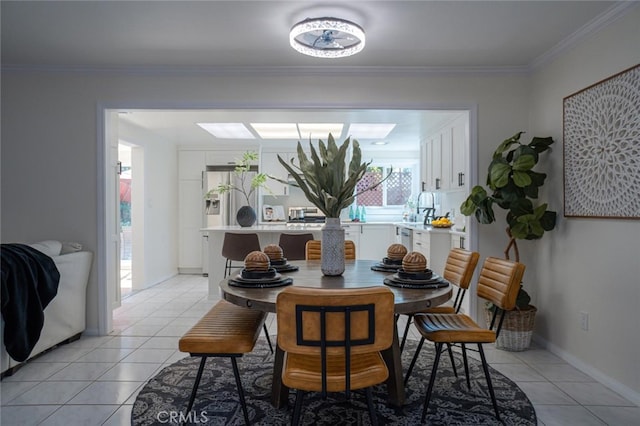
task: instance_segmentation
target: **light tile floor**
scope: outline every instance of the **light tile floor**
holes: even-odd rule
[[[28,363],[11,377],[7,377],[0,383],[1,393],[0,425],[129,425],[132,406],[141,387],[161,369],[187,355],[177,350],[177,341],[217,300],[208,300],[208,279],[198,276],[180,275],[146,290],[129,295],[114,312],[114,331],[109,336],[95,337],[84,337],[73,343],[62,346]],[[640,408],[547,351],[534,347],[527,351],[515,353],[507,352],[488,347],[486,351],[489,362],[493,367],[513,380],[521,387],[535,406],[540,425],[619,425],[640,425]],[[269,316],[269,327],[272,334],[276,333],[275,317]]]

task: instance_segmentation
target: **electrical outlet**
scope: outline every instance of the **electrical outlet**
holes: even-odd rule
[[[581,329],[587,331],[589,326],[588,315],[588,313],[584,311],[580,311],[580,325]]]

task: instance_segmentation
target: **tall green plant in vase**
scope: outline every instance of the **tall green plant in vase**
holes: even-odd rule
[[[344,271],[344,230],[340,223],[340,215],[342,210],[350,206],[359,194],[375,188],[387,179],[389,175],[356,193],[357,184],[364,176],[371,162],[364,162],[358,141],[348,138],[338,147],[333,136],[329,133],[326,146],[323,140],[319,140],[317,151],[309,142],[309,155],[304,151],[299,141],[297,145],[297,165],[294,158],[289,163],[278,155],[278,160],[293,178],[296,186],[300,188],[310,202],[326,215],[326,220],[322,236],[322,272],[326,275],[341,275]],[[350,145],[352,146],[351,158],[347,160]]]
[[[460,207],[461,213],[467,216],[474,215],[481,224],[492,224],[495,220],[494,205],[508,211],[506,215],[508,243],[504,252],[505,258],[510,260],[510,252],[513,251],[515,261],[520,261],[517,239],[533,240],[541,238],[545,232],[554,229],[556,222],[556,212],[549,210],[546,203],[537,205],[533,202],[538,199],[539,188],[543,186],[547,175],[533,170],[538,163],[540,154],[550,149],[554,141],[551,137],[534,137],[527,145],[519,140],[524,132],[519,132],[501,143],[495,151],[488,169],[486,185],[488,190],[479,185],[472,188],[471,193]],[[517,298],[515,310],[508,313],[496,346],[511,350],[523,350],[529,346],[534,324],[535,306],[530,305],[531,296],[521,287]]]

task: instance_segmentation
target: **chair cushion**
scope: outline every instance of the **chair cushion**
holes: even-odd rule
[[[179,351],[195,354],[238,354],[252,352],[267,314],[261,311],[240,307],[225,301],[221,300],[179,340]]]
[[[478,326],[469,316],[462,314],[415,314],[414,321],[416,327],[420,333],[426,339],[438,343],[490,343],[495,342],[496,338],[495,332]]]
[[[318,392],[322,391],[321,370],[321,356],[305,355],[286,353],[282,377],[283,383],[291,388]],[[351,356],[351,390],[366,388],[386,381],[389,373],[381,354],[377,352]],[[343,356],[330,356],[327,362],[327,392],[341,392],[346,390],[345,374],[344,372],[345,360]]]

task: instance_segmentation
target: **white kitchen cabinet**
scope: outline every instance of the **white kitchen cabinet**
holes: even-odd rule
[[[204,241],[203,234],[200,230],[203,226],[203,175],[206,169],[208,151],[200,150],[179,150],[178,155],[178,268],[180,273],[203,273],[203,251],[206,246],[206,241]]]
[[[349,225],[343,225],[345,232],[345,240],[352,240],[356,247],[356,258],[360,258],[361,242],[360,244],[361,229],[361,225],[347,224]]]
[[[412,250],[417,251],[423,254],[429,262],[430,254],[430,235],[428,231],[424,230],[413,230],[413,246]]]
[[[451,246],[451,240],[450,233],[446,231],[420,230],[415,229],[413,232],[413,251],[417,251],[423,254],[427,259],[427,267],[432,270],[437,274],[442,275]]]
[[[234,165],[241,160],[243,155],[245,151],[225,150],[211,150],[206,152],[205,157],[206,165]]]
[[[468,240],[465,233],[452,233],[451,236],[451,248],[455,248],[468,249]]]
[[[422,191],[448,191],[465,189],[467,173],[468,130],[464,114],[454,120],[435,132],[421,144],[421,178],[423,182]]]
[[[200,180],[179,180],[178,203],[178,213],[179,233],[178,268],[181,273],[201,273],[203,265],[203,246],[204,242],[203,234],[200,230],[203,224],[203,215],[201,210],[202,204],[202,184]]]
[[[288,163],[294,154],[292,153],[288,153],[262,152],[260,159],[260,171],[270,176],[273,176],[286,181],[288,177],[288,173],[287,171],[278,160],[278,154]],[[289,185],[269,178],[267,185],[271,193],[263,188],[260,189],[262,195],[272,195],[276,196],[283,195],[289,195]]]
[[[366,224],[360,225],[361,231],[359,242],[360,242],[359,247],[358,259],[376,260],[381,261],[387,254],[387,248],[395,242],[395,226],[388,224]]]
[[[467,174],[467,168],[468,134],[466,122],[460,119],[458,119],[451,128],[452,134],[450,149],[450,174],[449,185],[450,189],[465,189]]]
[[[426,165],[425,175],[426,177],[422,190],[426,191],[433,191],[440,190],[442,186],[442,134],[437,134],[427,139],[424,150],[424,156],[422,160]]]
[[[430,149],[428,140],[425,139],[420,142],[420,191],[424,192],[429,190],[428,186],[429,184],[429,179],[428,172],[429,174],[428,160],[429,156],[428,151]]]

